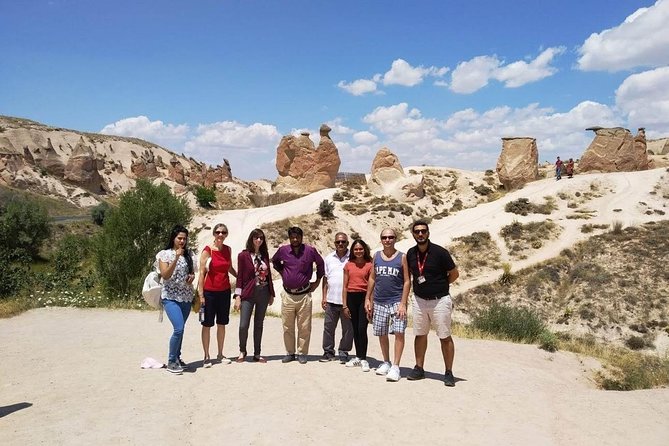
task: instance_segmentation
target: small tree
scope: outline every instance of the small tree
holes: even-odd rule
[[[10,251],[21,250],[33,259],[38,256],[40,248],[44,241],[50,237],[51,232],[49,216],[45,208],[35,201],[19,196],[11,197],[4,206],[0,207],[0,244],[4,250]]]
[[[102,226],[104,222],[105,217],[110,208],[109,204],[105,202],[102,202],[92,208],[91,213],[92,221],[97,225]]]
[[[138,293],[144,276],[154,261],[156,253],[163,248],[173,226],[179,224],[186,226],[190,223],[191,213],[184,199],[175,197],[165,184],[155,185],[146,180],[138,180],[135,188],[121,195],[118,208],[113,208],[107,213],[102,230],[94,240],[94,248],[98,273],[106,289],[120,293]]]
[[[211,203],[215,203],[217,199],[216,200],[215,188],[209,188],[202,186],[197,186],[195,193],[196,199],[199,205],[200,206],[206,208],[211,207]]]
[[[321,217],[328,219],[334,218],[334,214],[335,204],[334,202],[330,202],[326,199],[321,202],[319,206],[318,213]]]

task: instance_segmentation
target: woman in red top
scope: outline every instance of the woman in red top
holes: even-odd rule
[[[266,359],[260,355],[264,320],[267,307],[273,303],[275,295],[272,279],[267,245],[263,231],[255,228],[249,235],[246,244],[246,248],[238,256],[238,278],[235,293],[235,311],[241,310],[239,332],[239,341],[240,353],[236,362],[243,362],[247,354],[247,341],[251,315],[255,306],[254,319],[254,328],[253,332],[254,348],[253,361],[265,363]]]
[[[346,363],[347,367],[361,366],[362,371],[367,372],[371,369],[367,360],[367,352],[368,342],[367,331],[368,321],[364,306],[368,283],[372,266],[372,259],[369,246],[362,240],[357,239],[351,244],[349,260],[344,266],[342,296],[344,316],[352,320],[356,356]]]
[[[211,245],[205,247],[200,257],[200,274],[198,282],[198,288],[201,304],[204,308],[204,319],[202,323],[202,329],[201,336],[204,353],[203,365],[207,368],[212,366],[209,354],[210,334],[210,329],[216,321],[217,327],[217,339],[218,353],[217,358],[221,363],[230,364],[231,360],[222,355],[225,337],[225,327],[229,322],[229,316],[231,300],[231,286],[229,278],[229,273],[237,278],[237,274],[231,263],[231,248],[223,243],[228,234],[228,229],[224,224],[220,223],[213,228],[214,241]]]

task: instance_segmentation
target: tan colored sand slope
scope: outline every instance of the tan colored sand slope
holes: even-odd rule
[[[0,342],[3,354],[0,363],[0,435],[3,444],[269,444],[386,444],[390,443],[486,445],[512,444],[553,445],[666,445],[669,434],[669,389],[628,392],[608,392],[595,389],[588,377],[594,364],[567,353],[547,353],[532,346],[486,341],[456,340],[456,388],[445,388],[440,380],[442,365],[435,338],[431,338],[426,362],[427,380],[390,383],[372,372],[366,373],[334,363],[318,363],[323,319],[315,319],[309,364],[280,364],[283,352],[280,319],[267,318],[263,353],[271,360],[266,365],[252,363],[220,365],[175,377],[162,370],[140,370],[139,363],[146,356],[164,360],[171,328],[169,321],[158,325],[155,312],[47,308],[31,311],[15,318],[0,320]],[[201,355],[198,324],[192,318],[187,325],[183,348],[183,358],[199,367]],[[231,357],[236,353],[238,318],[233,315],[224,352]],[[405,377],[413,363],[412,336],[409,336],[401,369]],[[377,340],[370,336],[370,358],[380,358]]]

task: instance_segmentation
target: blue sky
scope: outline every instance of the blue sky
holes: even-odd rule
[[[646,127],[650,139],[669,135],[669,0],[503,1],[486,0],[398,1],[254,1],[184,1],[0,0],[0,114],[29,118],[50,125],[80,130],[140,137],[214,165],[228,158],[235,176],[246,179],[275,178],[274,156],[281,136],[309,129],[317,145],[319,124],[328,123],[342,159],[341,171],[368,172],[375,153],[384,145],[397,154],[404,166],[425,164],[479,170],[494,168],[504,136],[529,136],[537,138],[541,161],[580,156],[593,137],[583,129],[592,126]]]

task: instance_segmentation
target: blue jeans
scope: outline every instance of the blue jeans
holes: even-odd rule
[[[178,301],[164,299],[163,302],[164,310],[173,326],[174,330],[169,343],[169,351],[168,362],[176,362],[181,356],[181,349],[184,331],[185,323],[188,318],[191,308],[191,302],[176,302]]]

